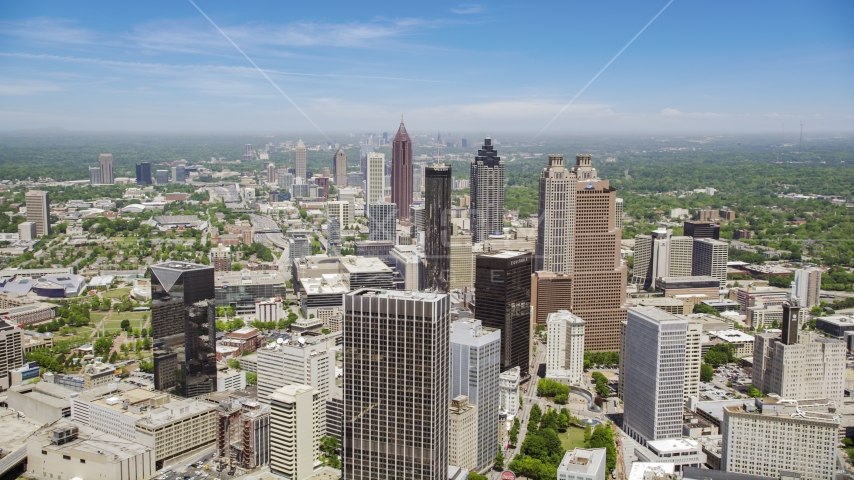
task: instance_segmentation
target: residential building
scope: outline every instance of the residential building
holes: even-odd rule
[[[333,168],[334,182],[337,188],[345,187],[348,185],[347,180],[347,163],[346,154],[342,148],[339,148],[333,159]]]
[[[99,157],[101,179],[100,184],[108,184],[112,185],[114,183],[113,160],[113,155],[109,153],[102,153]]]
[[[584,366],[584,335],[585,321],[566,310],[561,310],[557,312],[549,314],[547,322],[548,342],[546,346],[547,350],[546,359],[546,377],[559,380],[572,385],[581,385]]]
[[[50,199],[48,191],[34,190],[30,190],[25,194],[25,199],[27,210],[27,221],[35,223],[37,236],[50,235],[51,231],[50,220]]]
[[[451,228],[450,222],[452,179],[451,165],[443,164],[434,164],[426,167],[425,216],[425,259],[427,264],[426,281],[426,289],[446,293],[450,292],[450,246]]]
[[[401,206],[397,213],[397,220],[406,221],[408,213],[404,206],[411,205],[413,200],[413,163],[412,142],[404,125],[402,117],[399,129],[394,138],[392,146],[392,160],[391,185],[392,189],[391,196],[392,203]]]
[[[326,335],[305,337],[271,343],[258,350],[258,400],[263,403],[270,403],[275,391],[287,385],[298,384],[310,385],[314,390],[315,403],[313,420],[317,425],[313,442],[315,454],[319,454],[320,442],[326,430],[327,415],[325,407],[335,388],[335,355],[341,349],[335,346],[335,339],[340,337],[340,333]]]
[[[503,231],[504,219],[504,194],[505,182],[504,163],[498,155],[492,144],[490,137],[486,137],[483,146],[472,161],[470,168],[471,233],[472,243],[482,243],[491,234]]]
[[[841,340],[825,338],[810,332],[798,332],[798,308],[784,305],[782,333],[760,333],[755,336],[753,359],[753,385],[767,395],[773,393],[788,399],[808,399],[825,398],[841,403],[844,396],[844,391],[846,364],[846,344]]]
[[[565,167],[563,155],[548,155],[548,167],[543,169],[539,184],[538,231],[534,271],[548,271],[560,274],[573,274],[573,255],[575,224],[576,175]]]
[[[482,321],[483,326],[500,330],[502,339],[501,357],[501,372],[519,366],[522,378],[529,376],[531,323],[530,303],[531,297],[531,277],[532,257],[530,253],[510,251],[501,251],[482,254],[476,257],[476,268],[475,289],[477,296],[474,312],[476,318]]]
[[[686,367],[686,349],[688,330],[688,320],[652,307],[633,307],[628,309],[624,351],[621,356],[625,355],[624,364],[626,370],[621,372],[625,391],[623,395],[624,405],[623,430],[636,441],[645,446],[647,442],[664,439],[681,438]]]
[[[692,276],[713,276],[719,280],[721,289],[726,288],[726,272],[728,257],[728,244],[721,241],[708,238],[700,238],[693,241],[693,259]]]
[[[602,448],[592,449],[576,448],[574,450],[566,452],[557,470],[557,480],[605,480],[607,471],[606,464],[606,449]]]
[[[192,397],[216,391],[215,315],[214,267],[178,261],[169,261],[150,266],[152,301],[151,314],[152,336],[156,346],[153,353],[154,361],[155,389],[174,393],[186,397]]]
[[[792,295],[799,300],[801,306],[808,309],[820,304],[820,295],[822,270],[816,267],[810,267],[802,269],[795,270]]]
[[[368,216],[369,240],[374,241],[383,241],[394,242],[395,238],[397,209],[397,205],[393,203],[379,202],[368,204]]]
[[[332,216],[336,216],[340,220],[340,224],[344,229],[354,224],[353,206],[347,201],[329,201],[327,204],[327,215]]]
[[[314,460],[317,456],[317,451],[314,447],[313,439],[317,437],[316,425],[312,419],[317,415],[315,410],[319,395],[312,386],[300,384],[290,384],[277,389],[271,396],[270,437],[270,471],[275,475],[294,480],[303,480],[313,476]]]
[[[367,155],[367,163],[365,195],[365,201],[368,213],[370,205],[375,203],[384,202],[385,198],[384,192],[385,186],[384,174],[385,164],[385,157],[383,153],[369,152]]]
[[[349,479],[401,478],[446,480],[448,473],[448,444],[450,368],[450,297],[445,294],[367,289],[359,289],[345,296],[344,352],[344,419],[343,476]]]
[[[20,367],[24,364],[23,339],[23,330],[5,320],[0,320],[0,391],[5,390],[9,388],[9,372]]]
[[[471,237],[464,235],[454,235],[450,237],[450,265],[449,288],[452,290],[472,289],[474,285],[474,257],[472,251],[472,246]]]
[[[683,231],[684,235],[694,238],[694,239],[707,238],[718,240],[720,239],[720,225],[718,222],[700,221],[685,221],[683,224]]]
[[[151,478],[156,472],[155,456],[152,448],[114,436],[68,420],[63,419],[44,426],[27,439],[26,454],[27,462],[26,473],[43,478],[69,479],[74,478],[105,478],[119,480],[145,480]]]
[[[214,268],[214,272],[227,272],[231,271],[231,262],[230,247],[226,246],[220,244],[210,250],[210,261]]]
[[[449,465],[458,466],[468,471],[479,470],[477,459],[478,448],[478,442],[471,440],[478,438],[479,429],[478,414],[478,407],[468,402],[468,398],[464,395],[459,395],[452,398],[449,414],[449,426],[448,459]],[[495,444],[491,446],[494,452],[498,448],[496,423],[494,417],[489,427],[496,432]]]
[[[136,185],[152,185],[152,180],[151,163],[149,162],[136,163]]]
[[[300,138],[295,148],[295,163],[294,176],[303,179],[304,181],[307,179],[306,164],[306,149],[305,145]]]
[[[502,412],[516,416],[519,406],[519,396],[520,374],[521,370],[518,366],[502,372],[501,371],[499,378],[500,402],[500,408]]]
[[[655,288],[656,279],[661,277],[684,276],[691,276],[692,270],[693,238],[686,236],[672,236],[672,231],[661,228],[654,231],[649,235],[639,235],[635,236],[633,277],[631,282],[643,289]]]
[[[798,401],[769,397],[755,400],[755,406],[748,403],[723,408],[721,469],[727,472],[776,478],[799,478],[803,480],[830,480],[835,479],[836,447],[839,442],[840,417],[836,403],[826,400],[814,400]]]
[[[454,435],[452,431],[450,449],[451,453],[450,464],[462,466],[468,470],[480,470],[489,466],[494,459],[495,453],[499,447],[498,430],[496,423],[500,411],[499,372],[501,333],[498,329],[483,328],[481,320],[471,319],[461,319],[451,324],[450,342],[451,358],[451,380],[450,397],[455,400],[460,396],[465,396],[469,403],[477,406],[476,423],[476,436],[467,437],[466,442],[470,444],[474,454],[473,463],[469,466],[454,461]],[[452,406],[452,429],[454,411]]]

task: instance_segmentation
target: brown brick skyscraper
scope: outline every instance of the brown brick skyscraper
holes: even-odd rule
[[[392,203],[397,204],[397,219],[401,221],[408,221],[409,206],[413,203],[413,156],[412,143],[404,124],[402,117],[399,129],[393,141],[392,160]]]
[[[621,231],[616,222],[616,191],[607,180],[600,179],[591,164],[591,157],[587,155],[576,155],[576,164],[572,171],[577,179],[574,209],[574,227],[571,274],[539,273],[533,277],[533,291],[534,315],[531,323],[544,321],[548,314],[566,307],[565,291],[571,289],[571,312],[585,320],[585,351],[619,351],[620,322],[627,318],[626,293],[626,268],[620,263],[620,247]],[[562,295],[561,300],[556,300],[558,295]]]

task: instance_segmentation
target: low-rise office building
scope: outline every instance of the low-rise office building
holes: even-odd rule
[[[118,480],[145,480],[153,476],[156,471],[154,452],[152,448],[64,419],[55,423],[49,424],[34,433],[27,441],[27,472],[44,478],[69,479],[75,478],[86,479],[92,478]]]
[[[754,345],[754,337],[739,330],[717,330],[708,332],[711,341],[719,340],[722,342],[730,344],[735,347],[735,356],[738,358],[753,357]]]
[[[592,449],[575,448],[574,450],[566,452],[557,470],[557,480],[605,480],[606,476],[606,449],[602,448]]]

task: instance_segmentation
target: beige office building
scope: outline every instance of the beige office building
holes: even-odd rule
[[[341,229],[344,229],[354,224],[353,208],[350,202],[346,201],[329,201],[327,204],[327,216],[337,216],[340,222]]]
[[[634,255],[634,265],[632,279],[632,283],[643,289],[654,287],[657,279],[661,277],[690,276],[692,271],[693,238],[684,236],[672,236],[672,230],[661,228],[656,230],[650,235],[639,235],[635,236]]]
[[[805,399],[826,398],[841,404],[844,394],[846,363],[846,345],[842,340],[829,339],[811,332],[800,332],[796,343],[786,344],[778,333],[762,333],[755,336],[753,358],[753,384],[764,393],[769,394],[774,393],[788,399]]]
[[[303,182],[306,182],[306,148],[301,138],[297,144],[295,148],[295,177],[303,178]]]
[[[826,400],[793,401],[770,397],[755,400],[755,406],[749,404],[723,407],[721,471],[758,476],[769,478],[799,478],[803,480],[831,480],[835,479],[836,447],[839,441],[840,416],[836,411],[836,403]]]
[[[454,235],[450,237],[450,268],[449,283],[450,289],[472,289],[474,285],[474,257],[472,251],[472,246],[471,237],[467,235]]]
[[[534,271],[547,271],[562,274],[573,274],[573,254],[575,223],[576,175],[564,166],[564,155],[548,155],[548,167],[542,170],[539,186],[538,234],[536,248]]]
[[[477,407],[468,402],[468,396],[460,395],[452,399],[449,414],[449,452],[448,461],[449,465],[458,466],[468,471],[477,470],[477,451],[478,425]]]
[[[334,181],[336,188],[347,187],[347,165],[346,154],[343,149],[339,149],[336,153],[334,159]]]
[[[36,232],[37,236],[48,235],[51,233],[50,222],[50,200],[48,192],[39,190],[31,190],[26,193],[25,199],[27,210],[27,221],[36,223]]]
[[[317,453],[313,446],[313,438],[316,437],[315,424],[312,420],[317,414],[315,408],[319,394],[314,388],[308,385],[295,384],[282,387],[273,393],[271,399],[270,438],[270,472],[291,480],[303,480],[313,475],[314,463]]]
[[[721,241],[709,238],[700,238],[693,241],[693,260],[692,275],[697,276],[711,276],[717,278],[720,283],[720,288],[726,288],[726,275],[728,256],[728,244]]]

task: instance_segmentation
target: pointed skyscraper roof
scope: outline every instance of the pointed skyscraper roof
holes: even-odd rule
[[[297,144],[298,147],[304,147],[304,144],[301,138],[300,138]]]
[[[403,120],[403,116],[402,116],[400,126],[398,131],[395,136],[394,141],[410,141],[410,138],[408,134]]]

